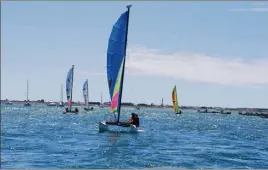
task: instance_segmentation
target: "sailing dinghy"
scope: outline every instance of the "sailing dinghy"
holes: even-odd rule
[[[87,79],[83,85],[83,95],[85,102],[85,106],[84,110],[86,111],[93,110],[93,107],[89,108],[89,103],[88,88],[88,81]]]
[[[173,107],[176,115],[177,114],[181,114],[182,113],[179,107],[178,102],[177,93],[176,89],[176,85],[175,85],[172,91],[172,97]]]
[[[122,95],[124,78],[125,62],[127,42],[128,32],[129,16],[131,4],[127,6],[127,11],[122,14],[114,25],[110,35],[108,46],[107,55],[107,75],[110,95],[111,103],[111,111],[114,115],[114,120],[107,121],[103,121],[99,122],[99,132],[106,131],[113,127],[117,128],[122,127],[127,128],[131,131],[137,132],[138,128],[134,125],[128,125],[123,122],[120,122],[121,104]]]
[[[68,103],[68,107],[66,109],[63,113],[65,114],[66,113],[76,113],[76,114],[78,113],[78,109],[76,108],[73,112],[72,109],[72,99],[73,83],[73,77],[74,69],[74,65],[72,65],[72,68],[68,71],[66,83],[66,94]]]

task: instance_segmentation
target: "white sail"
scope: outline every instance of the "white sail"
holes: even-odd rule
[[[86,108],[88,108],[89,107],[88,102],[89,102],[88,91],[88,81],[87,79],[83,85],[83,95],[85,103]]]

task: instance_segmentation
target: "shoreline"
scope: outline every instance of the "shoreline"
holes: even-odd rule
[[[201,108],[207,108],[208,110],[219,109],[231,111],[244,112],[264,112],[268,113],[268,108],[227,108],[219,107],[201,106],[203,107],[195,106],[181,106],[179,107],[183,110],[198,110]],[[165,106],[158,105],[135,104],[124,104],[124,102],[121,106],[121,107],[128,108],[146,108],[165,109],[173,109],[173,106],[169,105],[163,105]],[[4,104],[8,105],[9,103],[16,104],[23,104],[27,103],[26,101],[12,100],[1,100],[1,105]],[[52,102],[46,101],[43,102],[39,101],[29,101],[30,104],[35,105],[46,105],[50,103]],[[93,102],[89,103],[89,106],[93,107],[95,106],[99,107],[100,106],[99,102]],[[84,106],[84,102],[79,103],[77,102],[73,102],[72,106]],[[110,104],[106,102],[105,103],[101,105],[106,108],[106,107],[110,107]],[[53,102],[57,106],[59,102]],[[66,105],[67,103],[65,102],[64,104]],[[52,107],[54,106],[49,106]]]

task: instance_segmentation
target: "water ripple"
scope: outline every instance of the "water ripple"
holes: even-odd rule
[[[138,112],[141,118],[141,127],[144,131],[137,134],[118,132],[98,133],[98,121],[102,119],[108,113],[108,109],[97,109],[91,112],[82,112],[77,115],[71,114],[62,114],[62,108],[42,106],[38,105],[26,108],[20,105],[14,105],[10,106],[1,106],[2,123],[1,126],[1,148],[2,154],[1,163],[3,168],[138,168],[161,167],[196,168],[268,168],[268,120],[257,117],[243,116],[236,114],[227,115],[215,114],[200,114],[195,111],[186,111],[181,115],[174,115],[173,110],[157,109],[142,109]],[[128,119],[133,110],[123,108],[122,119]]]

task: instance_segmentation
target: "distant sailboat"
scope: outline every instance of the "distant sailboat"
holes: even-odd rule
[[[128,10],[122,14],[114,25],[109,39],[107,54],[107,73],[109,89],[111,102],[111,111],[114,115],[115,120],[99,122],[99,132],[102,132],[108,130],[108,126],[118,126],[128,128],[132,131],[137,132],[137,127],[134,125],[127,125],[123,122],[120,122],[121,104],[122,95],[123,89],[124,76],[125,66],[125,62],[127,42],[128,33],[129,15],[131,5],[128,5],[127,8]]]
[[[178,100],[177,95],[176,87],[175,85],[172,91],[172,97],[173,107],[176,114],[181,114],[182,113],[180,109],[178,104]]]
[[[102,97],[102,91],[101,93],[101,97],[100,108],[103,108]]]
[[[67,107],[65,112],[63,113],[78,113],[78,109],[76,107],[75,111],[72,111],[72,99],[73,83],[73,77],[74,69],[74,65],[72,65],[72,68],[68,71],[66,83],[66,94],[68,103],[68,107]]]
[[[84,110],[89,111],[89,110],[93,110],[93,107],[89,108],[89,103],[88,88],[88,81],[87,79],[83,85],[83,95],[85,103],[85,107]]]
[[[161,107],[164,107],[163,99],[162,97],[161,103]]]
[[[64,107],[63,96],[63,88],[61,84],[61,100],[58,106],[60,107]]]
[[[25,102],[24,106],[28,107],[32,105],[30,104],[28,96],[29,90],[29,83],[27,79],[27,89],[26,96],[27,94],[26,100],[26,104]]]

